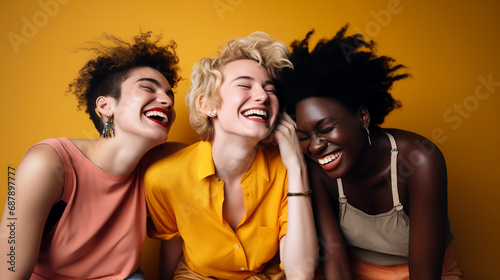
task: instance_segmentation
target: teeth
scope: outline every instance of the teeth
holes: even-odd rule
[[[144,114],[148,117],[160,117],[162,121],[162,122],[167,123],[168,119],[166,114],[162,112],[158,111],[149,111]]]
[[[263,118],[267,117],[267,112],[263,110],[253,109],[246,111],[242,114],[245,116],[251,118]]]
[[[323,158],[318,158],[318,162],[322,165],[325,165],[330,163],[337,159],[340,156],[341,152],[342,151],[338,151],[338,152],[329,155]]]

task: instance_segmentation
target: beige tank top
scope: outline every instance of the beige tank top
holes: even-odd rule
[[[342,181],[339,177],[337,181],[340,205],[339,210],[339,223],[345,239],[349,247],[349,251],[356,256],[366,261],[379,265],[393,265],[407,262],[409,238],[409,218],[399,200],[397,185],[397,160],[398,150],[393,136],[387,133],[391,144],[391,182],[393,202],[394,207],[389,212],[373,215],[369,215],[349,204],[343,190]]]
[[[394,137],[390,134],[386,133],[389,138],[391,145],[391,183],[393,203],[393,207],[389,212],[373,215],[367,214],[349,204],[343,190],[342,181],[339,177],[337,181],[340,205],[339,210],[339,224],[349,249],[350,253],[368,262],[378,265],[394,265],[408,262],[409,238],[409,232],[410,224],[408,215],[404,211],[399,199],[397,184],[397,162],[398,150]],[[452,242],[453,238],[448,218],[447,226],[446,247]]]

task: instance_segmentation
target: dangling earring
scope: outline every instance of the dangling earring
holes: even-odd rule
[[[217,115],[217,111],[214,109],[210,111],[210,116],[215,117]]]
[[[104,138],[108,138],[113,137],[115,136],[114,131],[114,127],[113,116],[108,115],[108,119],[107,122],[106,122],[102,133]]]
[[[370,133],[368,127],[364,128],[366,129],[368,140],[369,145],[371,146],[371,140]]]

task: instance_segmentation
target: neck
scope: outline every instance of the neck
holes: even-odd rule
[[[379,173],[379,172],[387,167],[384,163],[384,160],[389,153],[385,151],[383,137],[386,135],[383,135],[383,131],[379,129],[374,129],[371,133],[371,146],[367,142],[356,163],[352,168],[348,176],[355,178],[366,178],[374,175]]]
[[[105,139],[101,137],[96,140],[82,140],[77,145],[80,150],[89,160],[102,169],[110,173],[118,175],[128,175],[134,170],[141,159],[148,150],[152,148],[155,144],[143,139],[127,139],[115,137]]]
[[[217,177],[227,182],[241,178],[250,168],[255,158],[258,147],[258,143],[251,143],[237,139],[222,139],[215,137],[212,143],[212,155]]]

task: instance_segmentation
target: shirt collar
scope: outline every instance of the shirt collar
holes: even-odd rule
[[[199,141],[196,156],[196,161],[195,161],[198,166],[198,180],[201,180],[207,177],[215,174],[215,168],[213,163],[212,154],[212,147],[211,142],[205,141]]]

